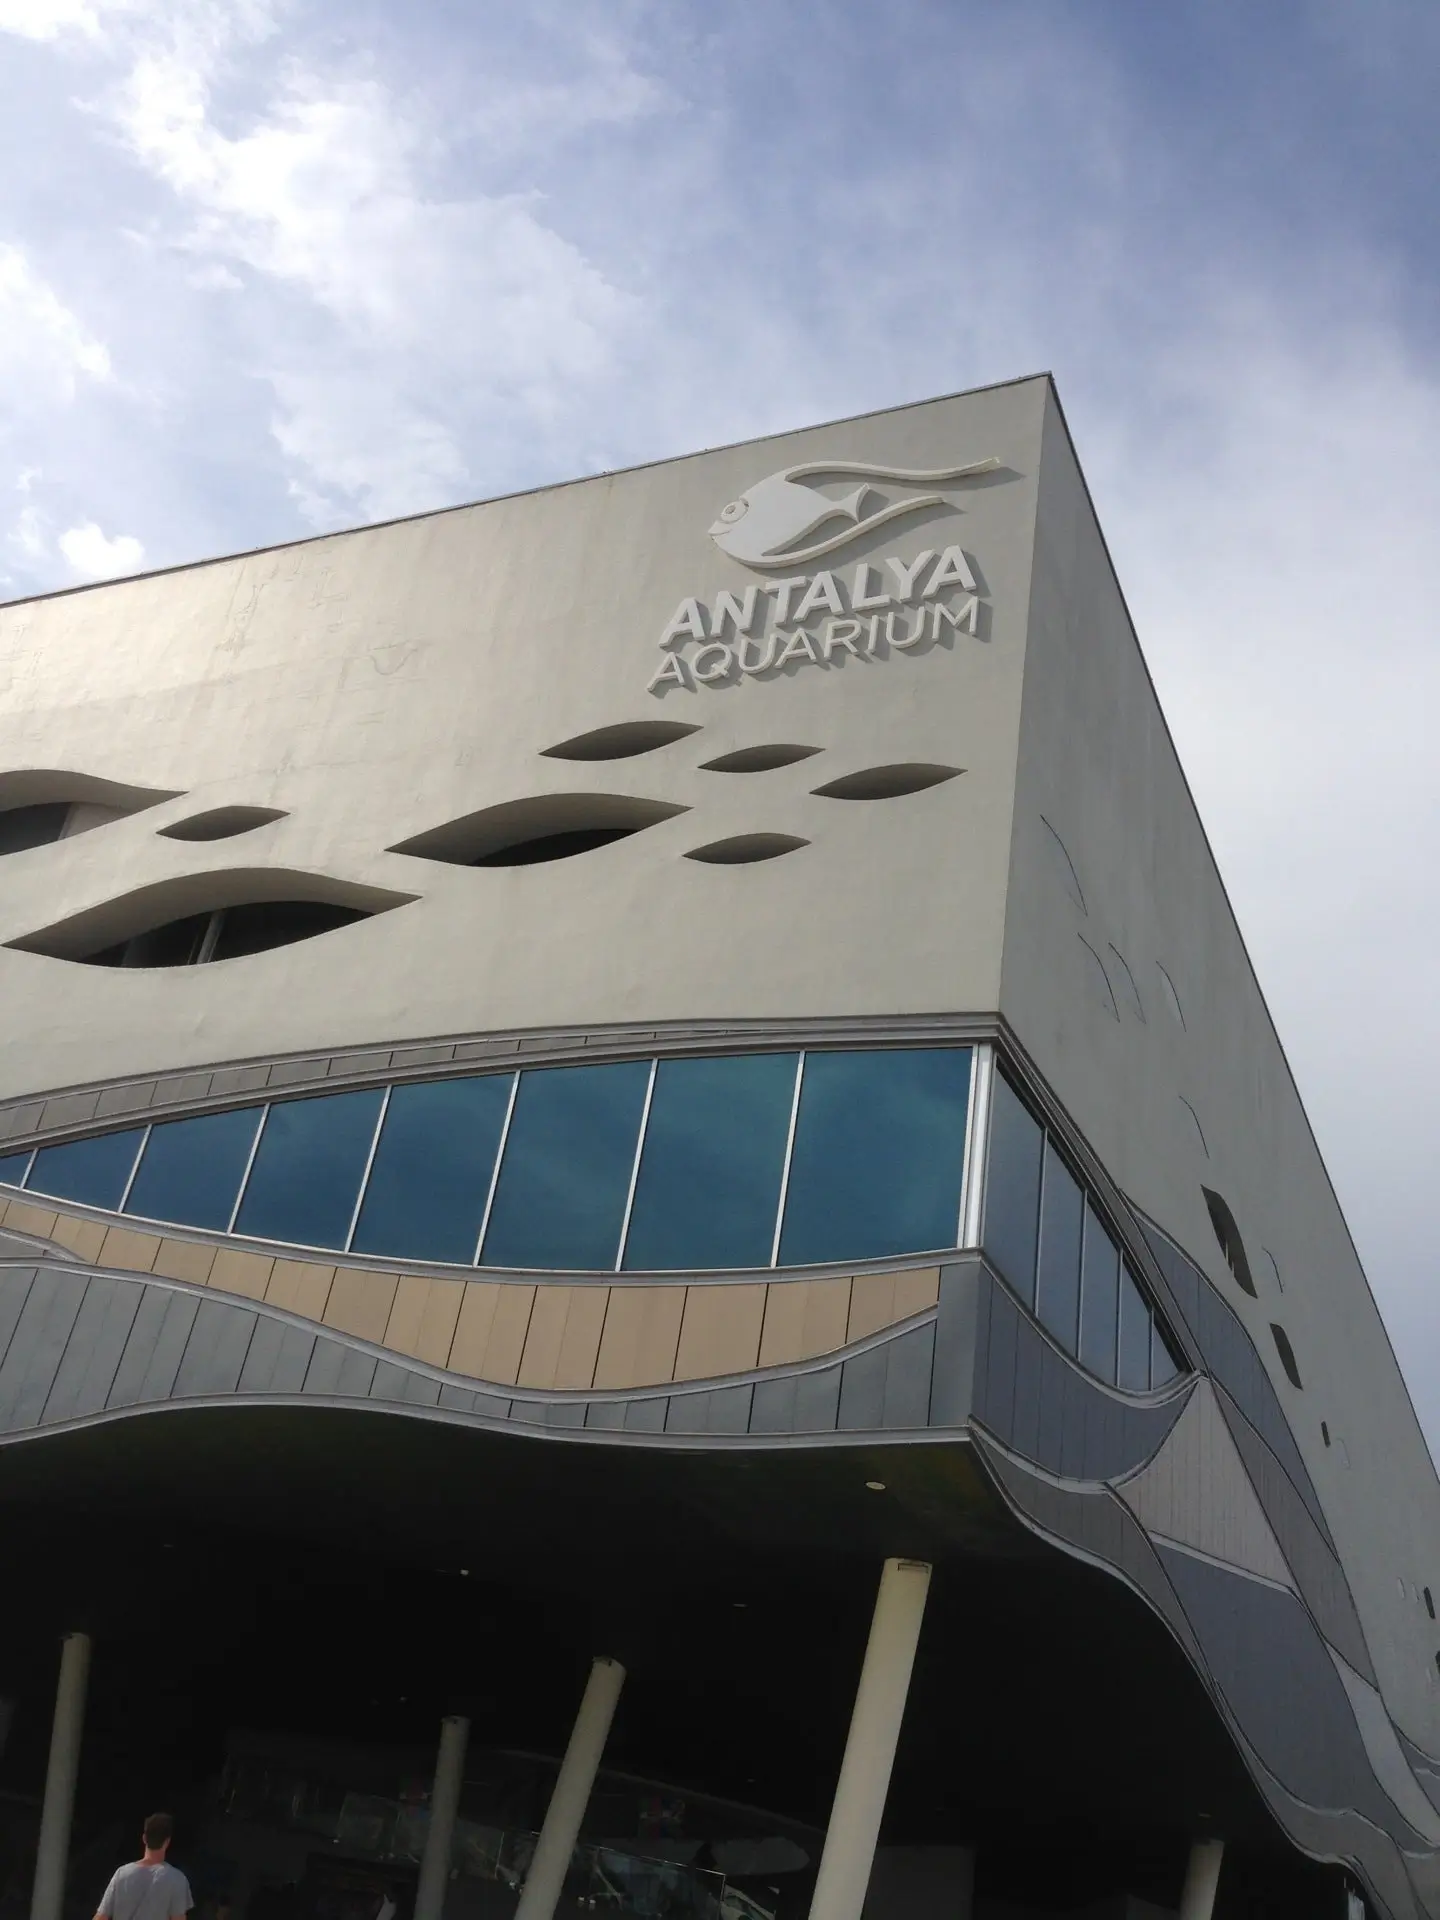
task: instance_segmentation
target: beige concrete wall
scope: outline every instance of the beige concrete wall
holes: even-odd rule
[[[994,1008],[998,986],[1022,652],[1045,384],[1033,381],[290,548],[0,609],[0,771],[46,767],[183,792],[183,797],[63,842],[5,857],[0,878],[0,1096],[247,1055],[516,1027],[647,1019]],[[972,557],[987,610],[981,631],[920,655],[797,667],[725,688],[647,695],[661,633],[682,597],[741,591],[760,577],[720,551],[706,533],[727,501],[767,475],[822,457],[937,468],[992,454],[1006,464],[996,484],[949,489],[955,506],[885,528],[799,574],[961,544]],[[3,946],[137,887],[261,869],[419,895],[417,902],[317,941],[204,969],[151,973],[86,968]],[[384,851],[405,838],[494,803],[574,791],[643,796],[688,810],[587,857],[524,869],[470,871]],[[661,716],[702,730],[638,759],[579,765],[542,757],[542,750],[590,729]],[[961,767],[962,777],[906,798],[854,803],[813,797],[811,788],[858,769],[899,760]],[[185,845],[155,831],[201,810],[237,803],[285,809],[288,817],[235,840]],[[727,868],[688,861],[686,850],[745,832],[786,832],[812,844],[772,862]],[[816,757],[763,775],[699,771],[724,752],[777,740],[819,747]]]
[[[1338,1544],[1393,1715],[1432,1751],[1440,1744],[1440,1691],[1434,1684],[1435,1631],[1414,1593],[1440,1577],[1440,1489],[1390,1347],[1313,1139],[1179,765],[1057,406],[1052,401],[1046,427],[1004,958],[1002,1012],[1116,1182],[1202,1264],[1246,1325],[1299,1441]],[[1260,1298],[1247,1298],[1225,1267],[1202,1196],[1206,1185],[1226,1196],[1245,1242]],[[1299,1363],[1303,1392],[1287,1381],[1269,1329],[1272,1321],[1285,1326]],[[1076,905],[1046,820],[1060,831],[1085,904]],[[1183,1004],[1183,1026],[1171,1007],[1160,968],[1167,971]],[[1143,1018],[1133,1008],[1120,955],[1139,990]],[[1109,970],[1107,995],[1092,954]]]

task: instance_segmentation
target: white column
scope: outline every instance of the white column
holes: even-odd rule
[[[442,1720],[436,1767],[430,1801],[430,1815],[418,1878],[413,1920],[441,1920],[448,1881],[454,1828],[463,1780],[463,1772],[470,1722],[462,1716],[447,1716]]]
[[[31,1903],[31,1920],[61,1920],[92,1643],[88,1634],[74,1632],[63,1637]]]
[[[552,1920],[579,1833],[624,1680],[625,1668],[613,1658],[601,1656],[595,1658],[516,1912],[514,1920]]]
[[[1224,1853],[1224,1841],[1218,1837],[1195,1841],[1191,1847],[1180,1907],[1180,1920],[1210,1920],[1213,1912]]]
[[[811,1908],[809,1920],[860,1920],[871,1873],[932,1572],[928,1563],[891,1558],[885,1561]]]

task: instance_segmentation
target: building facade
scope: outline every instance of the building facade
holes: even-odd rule
[[[1176,760],[1052,387],[1040,378],[435,515],[0,607],[0,1498],[28,1539],[130,1511],[305,1529],[345,1507],[351,1553],[460,1555],[500,1593],[522,1583],[580,1647],[623,1658],[635,1769],[813,1821],[829,1835],[774,1912],[926,1914],[1024,1905],[1006,1866],[1062,1831],[1038,1906],[1139,1889],[1127,1864],[1153,1840],[1158,1904],[1271,1911],[1359,1899],[1388,1920],[1440,1913],[1440,1488]],[[107,1633],[65,1552],[26,1633]],[[589,1833],[584,1755],[556,1789],[534,1862]],[[732,1585],[764,1627],[744,1648],[683,1622]],[[37,1893],[60,1911],[65,1779],[48,1795]],[[610,1725],[602,1661],[585,1693],[593,1746]],[[552,1911],[533,1863],[519,1911]]]

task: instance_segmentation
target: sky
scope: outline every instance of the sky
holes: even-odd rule
[[[1440,1348],[1429,1214],[1440,1129],[1436,948],[1440,828],[1433,735],[1440,704],[1431,562],[1440,518],[1440,333],[1437,329],[1440,13],[1433,0],[1011,0],[345,0],[0,0],[0,600],[622,466],[1047,369],[1053,370],[1157,686],[1279,1030],[1433,1447],[1440,1454]]]

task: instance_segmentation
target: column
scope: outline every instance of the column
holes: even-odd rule
[[[31,1903],[31,1920],[61,1920],[92,1643],[88,1634],[73,1632],[63,1637]]]
[[[606,1742],[625,1676],[625,1668],[611,1657],[595,1657],[514,1920],[552,1920]]]
[[[430,1816],[418,1878],[413,1920],[441,1920],[448,1881],[454,1829],[463,1780],[463,1770],[469,1731],[469,1720],[458,1715],[443,1718],[430,1803]]]
[[[1180,1908],[1180,1920],[1210,1920],[1213,1912],[1224,1853],[1224,1841],[1218,1837],[1195,1841],[1191,1846]]]
[[[929,1563],[891,1558],[884,1565],[810,1912],[810,1920],[860,1920],[879,1834],[931,1576]]]

